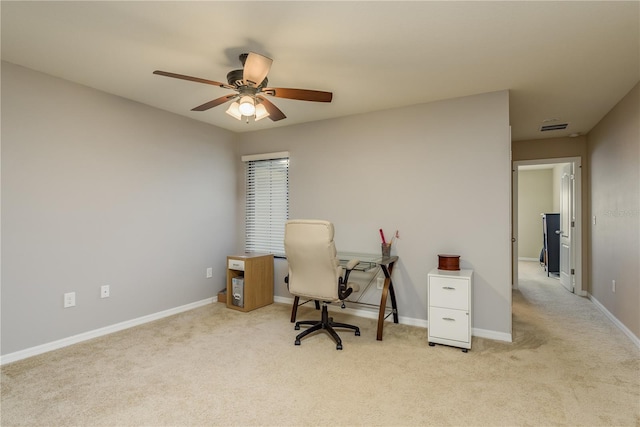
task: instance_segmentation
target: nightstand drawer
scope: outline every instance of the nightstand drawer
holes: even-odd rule
[[[465,310],[469,310],[469,281],[464,279],[459,279],[447,277],[435,277],[431,276],[429,284],[429,299],[428,304],[432,306]]]
[[[228,259],[228,269],[233,270],[240,271],[244,271],[245,269],[245,260],[231,259],[232,258]]]
[[[469,314],[465,311],[445,309],[436,307],[432,307],[430,311],[430,317],[428,321],[429,336],[434,337],[457,341],[464,343],[468,343],[470,339],[469,322]]]

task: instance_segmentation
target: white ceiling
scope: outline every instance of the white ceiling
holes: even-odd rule
[[[510,89],[510,116],[513,140],[536,139],[588,132],[640,79],[640,2],[517,2],[340,1],[228,2],[201,1],[187,2],[141,1],[137,2],[17,2],[1,1],[1,59],[233,131],[242,132],[344,116],[500,90]],[[268,78],[270,87],[288,87],[331,91],[335,96],[330,104],[270,98],[289,118],[281,121],[240,122],[225,114],[226,104],[204,112],[190,112],[193,107],[231,92],[212,86],[153,75],[156,69],[225,82],[228,71],[241,67],[237,55],[250,50],[274,58]],[[540,126],[554,121],[570,123],[566,131],[539,132]]]

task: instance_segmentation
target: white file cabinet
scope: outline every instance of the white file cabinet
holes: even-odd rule
[[[443,344],[462,348],[466,353],[471,347],[472,315],[472,284],[473,270],[466,270],[450,271],[434,269],[428,273],[428,345]]]

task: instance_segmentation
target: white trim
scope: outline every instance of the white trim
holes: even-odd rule
[[[513,342],[511,333],[507,333],[490,330],[476,328],[472,328],[472,335],[475,337],[507,342],[509,343]]]
[[[101,328],[65,338],[59,340],[0,356],[0,365],[10,363],[58,349],[92,339],[137,326],[170,316],[197,308],[217,301],[217,297],[214,297],[155,313]]]
[[[519,229],[518,214],[519,205],[518,202],[518,183],[519,175],[518,166],[513,162],[512,155],[511,151],[511,183],[510,204],[511,242],[511,280],[512,290],[519,290],[518,284],[519,282],[518,259],[519,253],[518,251],[519,241],[518,227]],[[513,312],[513,300],[510,303],[510,311]]]
[[[579,156],[568,157],[512,161],[512,170],[515,174],[512,178],[512,207],[513,215],[517,217],[517,211],[518,207],[517,180],[518,171],[520,166],[527,166],[547,164],[574,163],[574,167],[575,184],[574,193],[575,213],[575,224],[572,242],[574,271],[574,294],[582,296],[587,296],[586,288],[587,284],[583,281],[582,274],[582,262],[583,252],[582,244],[583,234],[587,232],[583,229],[582,218],[582,198],[584,198],[582,184],[582,157]],[[513,263],[517,258],[517,245],[514,245]],[[514,229],[514,237],[518,240],[517,229]],[[518,289],[515,283],[513,288]],[[514,278],[514,282],[517,282],[517,278]]]
[[[630,330],[611,313],[592,295],[588,293],[588,297],[601,312],[616,326],[640,349],[640,338],[636,337],[631,330]]]
[[[527,160],[517,160],[512,162],[516,166],[530,166],[550,164],[570,163],[575,162],[581,162],[581,156],[573,156],[571,157],[550,158],[546,158]]]
[[[289,158],[289,154],[288,150],[283,152],[267,153],[247,155],[243,155],[241,158],[243,162],[255,161],[264,160],[271,160],[276,159]]]
[[[187,311],[209,304],[217,302],[217,296],[134,319],[83,333],[45,344],[0,356],[0,366],[72,345],[157,320]],[[509,342],[513,342],[511,334],[488,330],[474,328],[472,335],[477,337]],[[378,313],[370,310],[345,308],[343,312],[363,318],[377,319]],[[399,323],[417,327],[428,328],[428,320],[399,316]],[[640,341],[635,336],[604,309],[600,304],[595,304],[609,317],[640,347]],[[274,302],[289,304],[293,304],[293,299],[274,295]],[[342,310],[338,305],[329,306],[330,311],[337,311]],[[595,298],[589,297],[595,302]]]
[[[508,342],[512,342],[512,334],[483,329],[473,328],[472,331],[472,335],[476,337]],[[335,312],[339,311],[348,314],[364,318],[374,319],[378,320],[378,311],[366,310],[365,309],[349,308],[341,309],[339,305],[329,305],[328,309]],[[399,316],[399,323],[401,324],[425,328],[426,330],[428,327],[428,320]],[[289,304],[293,304],[293,298],[274,296],[274,302]],[[426,334],[425,336],[425,343],[426,341]]]

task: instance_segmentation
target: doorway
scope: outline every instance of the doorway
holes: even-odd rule
[[[586,297],[586,291],[583,287],[582,274],[582,212],[581,157],[544,159],[513,162],[512,175],[512,287],[518,290],[518,260],[539,260],[546,269],[543,247],[542,214],[553,212],[560,213],[560,225],[557,230],[552,230],[559,238],[559,270],[557,276],[560,284],[568,291]],[[538,212],[525,218],[519,218],[519,211],[533,208],[527,205],[532,198],[519,197],[519,187],[520,179],[524,183],[526,179],[530,179],[534,176],[530,171],[540,171],[540,177],[549,182],[540,184],[551,194],[541,198],[548,197],[548,202],[536,202],[538,207],[533,209],[546,210],[550,212]],[[520,227],[520,222],[529,221],[526,227]]]

